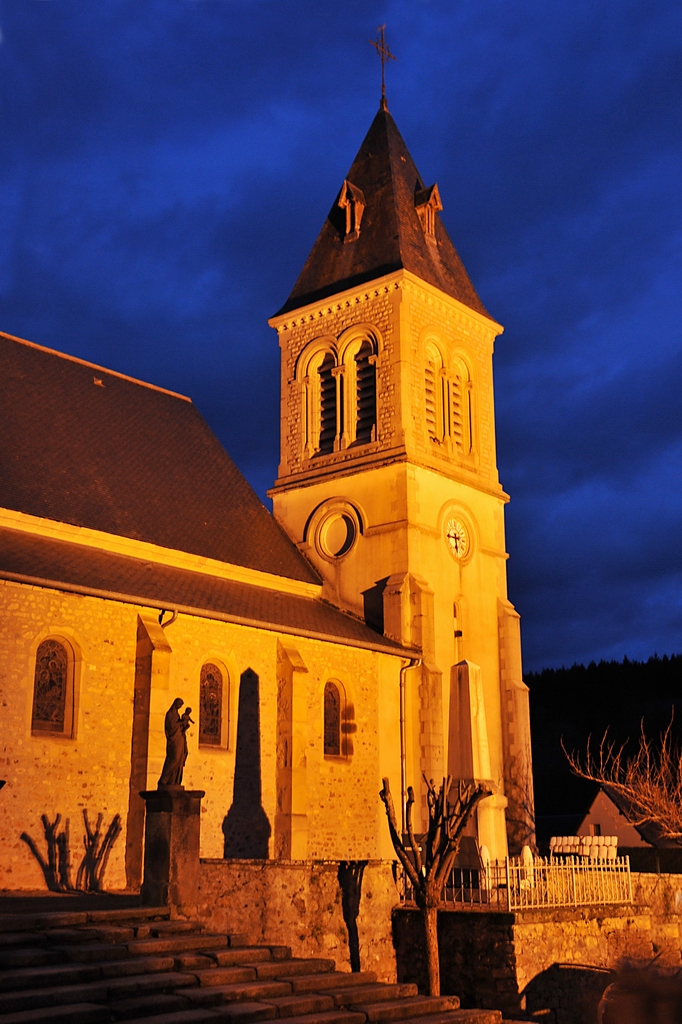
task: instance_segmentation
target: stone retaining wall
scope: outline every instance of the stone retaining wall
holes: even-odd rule
[[[338,970],[350,971],[352,938],[349,945],[348,907],[343,905],[338,861],[278,861],[205,859],[200,864],[199,917],[214,930],[244,934],[250,944],[272,943],[290,946],[294,956],[334,958]],[[379,981],[396,981],[396,963],[391,930],[391,915],[398,899],[392,863],[387,861],[368,861],[364,869],[357,921],[357,954],[361,969],[376,971]]]
[[[439,916],[442,993],[460,995],[463,1007],[498,1008],[507,1016],[536,1017],[545,1024],[595,1024],[598,999],[624,960],[647,964],[658,955],[657,963],[678,969],[682,964],[682,875],[633,874],[633,906],[572,908],[509,913],[444,910]],[[344,906],[338,861],[219,860],[200,861],[199,917],[214,929],[243,934],[249,943],[275,943],[290,946],[294,955],[333,958],[339,970],[351,970],[351,948],[348,905]],[[381,981],[414,981],[426,992],[426,969],[419,912],[398,907],[391,861],[368,861],[364,870],[357,920],[357,962],[362,970],[374,970]]]
[[[464,1007],[500,1008],[507,1016],[536,1016],[546,1024],[596,1024],[596,1008],[603,991],[613,978],[613,971],[627,961],[648,965],[657,956],[656,965],[678,969],[682,966],[682,878],[678,875],[633,874],[633,907],[591,907],[506,913],[443,911],[438,918],[442,992],[458,994]],[[427,983],[420,918],[416,911],[397,909],[394,913],[394,929],[399,981],[415,981],[423,992]]]

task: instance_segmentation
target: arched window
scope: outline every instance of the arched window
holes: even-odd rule
[[[221,746],[222,742],[223,724],[223,700],[224,682],[222,670],[214,663],[206,663],[202,666],[200,680],[199,743],[203,745]]]
[[[462,380],[459,374],[453,374],[448,382],[449,390],[449,433],[455,447],[459,451],[463,451],[464,447],[464,413],[462,397]]]
[[[443,443],[451,454],[469,456],[473,447],[471,384],[468,370],[462,361],[458,360],[449,368],[444,368],[440,354],[434,344],[428,344],[426,352],[424,394],[426,427],[428,438],[439,444]]]
[[[425,366],[425,414],[428,437],[435,442],[442,442],[446,431],[446,422],[448,409],[445,390],[446,384],[442,368],[442,360],[440,354],[434,345],[429,345],[427,349],[427,356]]]
[[[339,756],[341,752],[341,694],[339,688],[334,682],[329,681],[325,684],[324,695],[324,756]]]
[[[355,431],[355,439],[358,444],[366,444],[374,439],[376,431],[376,376],[375,363],[372,347],[367,341],[363,343],[355,356],[356,402]]]
[[[320,364],[318,371],[320,380],[319,384],[320,408],[319,453],[327,454],[334,451],[337,429],[337,414],[336,381],[333,373],[335,362],[332,354],[328,352]]]
[[[43,641],[37,649],[36,656],[32,718],[32,731],[66,735],[70,735],[72,726],[73,679],[73,655],[64,642],[51,638]]]

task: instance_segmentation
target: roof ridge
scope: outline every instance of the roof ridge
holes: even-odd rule
[[[391,187],[393,198],[392,213],[397,226],[398,248],[401,259],[404,265],[404,247],[407,243],[406,232],[407,227],[402,218],[397,215],[398,198],[396,194],[397,178],[394,167],[394,161],[402,158],[402,154],[395,151],[398,147],[399,142],[403,142],[407,156],[413,163],[418,179],[423,185],[423,181],[420,173],[414,162],[395,121],[387,107],[380,108],[384,115],[384,122],[387,138],[387,145],[389,156],[389,172],[391,180]],[[390,131],[391,123],[394,130]]]
[[[402,260],[402,251],[404,230],[402,220],[397,214],[396,177],[394,169],[394,158],[399,155],[394,153],[394,139],[389,129],[391,122],[399,139],[401,137],[398,128],[387,106],[381,105],[379,112],[384,115],[382,121],[384,130],[386,134],[386,140],[389,159],[387,164],[390,177],[390,186],[393,202],[391,206],[391,215],[395,226],[398,244],[398,251]]]
[[[192,403],[191,397],[173,391],[130,376],[72,355],[64,353],[0,330],[0,336],[26,346],[90,368],[168,395]]]

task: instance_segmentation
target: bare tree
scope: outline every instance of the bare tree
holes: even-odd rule
[[[448,799],[452,785],[452,779],[449,775],[437,789],[433,781],[426,780],[429,817],[428,831],[422,838],[415,835],[412,818],[415,791],[409,786],[406,808],[406,821],[407,837],[399,833],[388,779],[384,778],[380,796],[385,806],[393,846],[414,892],[415,901],[421,912],[424,926],[430,996],[440,996],[440,973],[437,928],[437,913],[442,901],[442,890],[453,868],[465,826],[479,801],[484,797],[491,795],[491,791],[481,784],[459,782],[455,799],[451,804]]]
[[[592,751],[589,739],[584,757],[574,751],[569,754],[564,746],[564,752],[574,773],[580,777],[599,784],[620,797],[619,808],[633,826],[652,825],[659,831],[660,836],[682,845],[682,751],[677,743],[672,740],[672,719],[656,745],[646,736],[642,722],[638,747],[634,754],[628,757],[626,751],[627,743],[619,745],[609,739],[607,730],[596,751]]]

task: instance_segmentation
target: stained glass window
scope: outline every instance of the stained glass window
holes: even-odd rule
[[[199,738],[200,744],[221,745],[222,727],[223,684],[223,676],[219,667],[211,663],[207,663],[202,666],[200,681],[200,705]]]
[[[332,682],[327,682],[324,691],[324,755],[340,755],[341,751],[341,697],[338,687]]]
[[[69,660],[66,648],[58,640],[44,640],[39,646],[36,655],[32,723],[32,731],[63,733],[65,729],[67,702]]]

